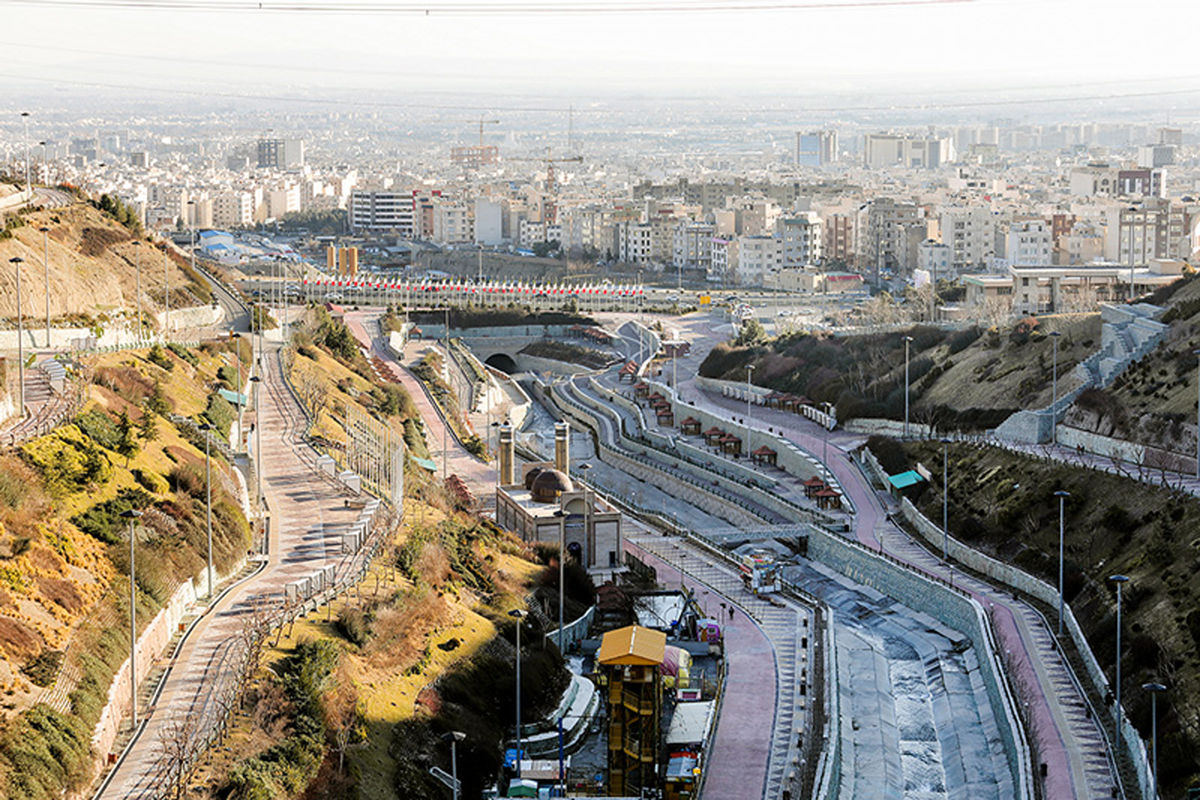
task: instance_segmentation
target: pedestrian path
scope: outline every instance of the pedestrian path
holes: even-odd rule
[[[1087,717],[1086,695],[1072,679],[1069,666],[1037,612],[1008,592],[964,575],[915,542],[890,521],[889,510],[880,494],[874,491],[840,445],[841,439],[830,439],[831,467],[858,511],[853,532],[862,544],[885,552],[925,572],[947,579],[968,590],[989,612],[1001,647],[1009,652],[1011,678],[1031,717],[1030,734],[1047,772],[1043,783],[1046,798],[1090,798],[1109,797],[1116,782],[1109,760],[1109,751],[1097,719]],[[821,452],[822,440],[818,426],[802,418],[772,409],[756,408],[754,420],[765,437],[767,424],[783,433],[789,440],[812,453]],[[689,387],[689,396],[712,413],[730,415],[739,411],[726,399]]]

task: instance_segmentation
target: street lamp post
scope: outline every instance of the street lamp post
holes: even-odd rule
[[[942,517],[943,547],[943,561],[948,563],[948,494],[949,490],[948,479],[948,446],[951,441],[948,437],[943,437],[941,441],[943,445],[943,513]]]
[[[1151,693],[1152,705],[1152,731],[1151,744],[1153,761],[1152,762],[1152,781],[1149,796],[1150,800],[1158,800],[1158,776],[1157,717],[1157,696],[1161,693],[1166,691],[1166,686],[1156,682],[1143,683],[1142,688]]]
[[[451,731],[442,735],[443,741],[449,741],[451,748],[451,771],[453,800],[459,800],[460,796],[460,785],[457,776],[457,764],[456,751],[457,743],[461,742],[466,738],[464,733],[457,731]]]
[[[910,372],[909,368],[910,362],[910,345],[914,337],[906,335],[904,338],[905,350],[905,382],[904,405],[904,418],[903,435],[904,439],[908,439],[909,435],[909,414],[910,402],[909,397],[910,385],[909,376]]]
[[[21,282],[21,269],[24,259],[20,257],[12,257],[9,262],[14,265],[16,277],[17,320],[18,342],[19,415],[22,419],[25,415],[24,378],[23,334],[22,317]]]
[[[1058,626],[1057,635],[1061,639],[1062,635],[1064,611],[1064,577],[1065,541],[1065,500],[1071,494],[1064,490],[1058,490],[1053,495],[1059,499],[1059,549],[1058,580]]]
[[[208,555],[207,578],[207,598],[211,602],[213,595],[214,574],[213,569],[212,505],[211,488],[211,462],[210,453],[211,433],[213,426],[209,423],[199,424],[199,430],[203,431],[205,436],[206,491],[206,518]]]
[[[48,237],[49,227],[43,226],[38,229],[43,233],[44,255],[45,285],[45,306],[46,328],[46,345],[47,349],[51,349],[50,318],[50,274],[48,256]]]
[[[21,112],[24,129],[25,159],[25,188],[32,200],[32,186],[30,176],[29,134],[28,133],[28,119],[31,115],[30,112]]]
[[[521,738],[521,650],[520,639],[521,627],[523,620],[528,614],[525,610],[519,609],[509,610],[509,615],[516,619],[516,654],[515,658],[516,674],[516,767],[517,778],[521,778],[521,759],[522,755]]]
[[[1200,480],[1200,381],[1198,381],[1198,393],[1197,416],[1197,432],[1196,455],[1196,477]],[[1192,352],[1200,359],[1200,348]]]
[[[1115,733],[1115,739],[1116,745],[1114,749],[1115,757],[1119,757],[1121,742],[1121,718],[1122,714],[1121,699],[1121,666],[1122,598],[1122,586],[1129,581],[1128,576],[1118,574],[1110,576],[1109,580],[1116,584],[1117,602],[1116,635],[1116,653],[1115,718],[1116,722]]]
[[[141,252],[140,241],[135,239],[132,243],[135,248],[135,265],[136,283],[135,288],[137,317],[136,332],[136,337],[139,342],[141,341],[143,332],[141,293],[141,268],[140,270]]]
[[[250,381],[255,384],[254,398],[255,410],[255,432],[256,488],[256,501],[261,513],[261,508],[263,500],[262,483],[261,436],[261,431],[263,420],[262,398],[260,388],[262,380],[261,375],[255,374],[250,377]]]
[[[746,422],[746,447],[747,457],[752,452],[751,445],[751,396],[752,376],[755,365],[751,364],[746,366],[747,372],[747,377],[746,381],[747,389],[747,395],[746,399],[747,403]]]
[[[1057,441],[1056,433],[1057,421],[1057,361],[1060,333],[1059,331],[1054,331],[1050,333],[1053,343],[1052,397],[1051,412],[1051,443],[1056,445]]]
[[[130,691],[132,728],[136,729],[138,723],[137,718],[137,703],[136,688],[137,684],[136,667],[136,637],[135,566],[135,531],[134,520],[142,516],[142,512],[130,509],[122,512],[120,516],[126,519],[128,524],[128,534],[130,546],[130,592],[129,596],[130,606]]]
[[[164,308],[163,338],[166,339],[170,329],[169,321],[170,307],[169,263],[169,252],[167,243],[164,240],[164,263],[163,261],[165,287]]]

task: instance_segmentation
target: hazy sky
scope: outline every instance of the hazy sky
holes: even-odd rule
[[[612,93],[667,93],[679,95],[894,91],[935,100],[940,92],[985,87],[1052,87],[1047,94],[1149,92],[1200,87],[1193,39],[1200,16],[1197,0],[969,0],[906,6],[712,12],[685,10],[651,14],[564,15],[559,13],[439,16],[437,0],[429,0],[433,14],[347,14],[103,7],[0,0],[0,41],[6,53],[0,81],[37,88],[48,79],[132,86],[231,87],[289,94],[311,88],[487,91],[515,95],[571,94],[578,102]],[[1200,90],[1168,99],[1185,112],[1200,101]],[[517,0],[477,0],[492,5],[509,6]],[[662,3],[702,3],[716,0],[653,0]],[[295,0],[338,5],[337,0]],[[356,0],[360,7],[385,0]]]

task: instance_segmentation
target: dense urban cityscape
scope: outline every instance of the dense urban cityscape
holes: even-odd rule
[[[1200,121],[1194,75],[1180,74],[1190,7],[1151,3],[1174,19],[1159,65],[1111,65],[1079,42],[1119,31],[1120,3],[1100,15],[1072,0],[1043,13],[1080,26],[1060,54],[1004,0],[853,2],[618,0],[444,3],[49,0],[0,4],[13,29],[0,123],[0,798],[605,798],[1029,800],[1200,798]],[[852,26],[862,25],[859,60],[828,61]],[[975,65],[973,37],[1013,63]]]

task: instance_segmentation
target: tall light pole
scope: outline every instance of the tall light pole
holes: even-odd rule
[[[904,338],[905,352],[905,379],[904,412],[903,438],[907,440],[909,436],[909,397],[910,385],[909,376],[910,372],[909,368],[910,362],[910,345],[914,337],[906,335]]]
[[[1059,499],[1059,541],[1058,588],[1059,592],[1058,605],[1058,626],[1057,635],[1061,639],[1062,635],[1064,611],[1064,588],[1065,530],[1065,500],[1071,494],[1064,490],[1059,490],[1053,493]]]
[[[747,457],[752,452],[751,447],[751,430],[750,426],[751,418],[751,397],[752,375],[755,365],[751,364],[746,366],[747,372],[747,399],[746,426],[746,447]]]
[[[448,478],[448,434],[450,410],[448,404],[443,415],[443,435],[442,462],[443,482]],[[443,364],[444,378],[449,386],[450,339],[449,332],[449,300],[444,310],[445,330],[444,342],[445,350],[445,358]]]
[[[25,178],[26,190],[32,199],[32,186],[30,178],[30,163],[29,146],[28,119],[30,116],[30,112],[21,112],[24,129],[25,159]]]
[[[1051,411],[1051,443],[1056,445],[1057,441],[1056,433],[1057,421],[1057,361],[1060,333],[1059,331],[1054,331],[1050,334],[1053,344],[1052,398]]]
[[[1197,433],[1196,456],[1196,477],[1200,480],[1200,380],[1198,380],[1198,392],[1197,415]],[[1200,359],[1200,348],[1192,352]]]
[[[523,620],[529,613],[521,609],[509,610],[508,614],[516,619],[516,654],[515,658],[516,674],[516,767],[517,778],[521,778],[521,760],[522,756],[521,737],[521,638],[520,633]]]
[[[263,422],[263,416],[261,384],[262,380],[261,375],[255,374],[249,378],[255,385],[254,397],[255,413],[255,445],[256,475],[256,498],[260,513],[263,499],[262,482],[261,437],[261,430]]]
[[[943,542],[943,561],[948,563],[948,494],[949,490],[948,479],[948,446],[951,441],[948,437],[943,437],[941,441],[943,445],[943,516],[942,522]]]
[[[1152,764],[1152,781],[1149,796],[1150,800],[1158,800],[1158,776],[1157,717],[1157,696],[1161,693],[1166,691],[1167,686],[1156,682],[1143,683],[1142,688],[1151,693],[1152,705],[1152,732],[1151,743],[1153,759]]]
[[[19,415],[22,419],[25,415],[24,382],[23,330],[22,319],[21,280],[21,269],[24,259],[20,257],[11,257],[10,261],[14,266],[16,278],[18,348],[19,408]]]
[[[137,700],[136,689],[137,685],[136,666],[136,609],[135,594],[136,590],[135,581],[135,529],[134,520],[142,516],[142,512],[130,509],[119,514],[127,520],[130,549],[130,591],[129,595],[130,609],[130,693],[132,716],[132,728],[136,729],[138,723],[137,718]]]
[[[238,432],[239,446],[235,450],[240,450],[241,441],[244,436],[243,422],[244,400],[242,392],[243,389],[241,375],[242,364],[240,356],[240,334],[236,331],[231,331],[230,338],[234,345],[234,350],[236,361],[236,378],[238,421]]]
[[[460,785],[457,776],[457,764],[456,751],[457,743],[462,742],[466,738],[464,733],[457,731],[451,731],[442,735],[442,739],[449,742],[451,747],[451,771],[453,800],[459,800],[460,796]]]
[[[132,243],[135,249],[135,266],[136,282],[135,287],[137,318],[136,336],[138,341],[141,341],[143,331],[141,295],[141,271],[140,267],[141,257],[141,241],[135,239]]]
[[[45,306],[46,328],[46,345],[47,349],[51,349],[50,316],[50,274],[48,256],[48,237],[49,227],[43,226],[38,229],[43,233],[44,255],[45,283]]]
[[[205,436],[206,491],[206,518],[208,557],[207,576],[207,599],[211,602],[213,595],[214,576],[213,565],[212,509],[211,484],[211,466],[210,451],[211,433],[213,426],[209,423],[204,423],[198,426]]]
[[[164,238],[164,260],[163,264],[164,270],[165,289],[164,306],[164,314],[163,335],[164,341],[169,333],[170,327],[169,323],[170,305],[169,263],[169,246]]]
[[[1122,714],[1121,701],[1121,666],[1122,598],[1122,586],[1129,581],[1129,577],[1121,574],[1110,576],[1109,580],[1116,584],[1117,602],[1116,635],[1116,655],[1115,718],[1116,722],[1115,733],[1115,739],[1116,745],[1114,749],[1115,757],[1119,757],[1121,742],[1121,718]]]

